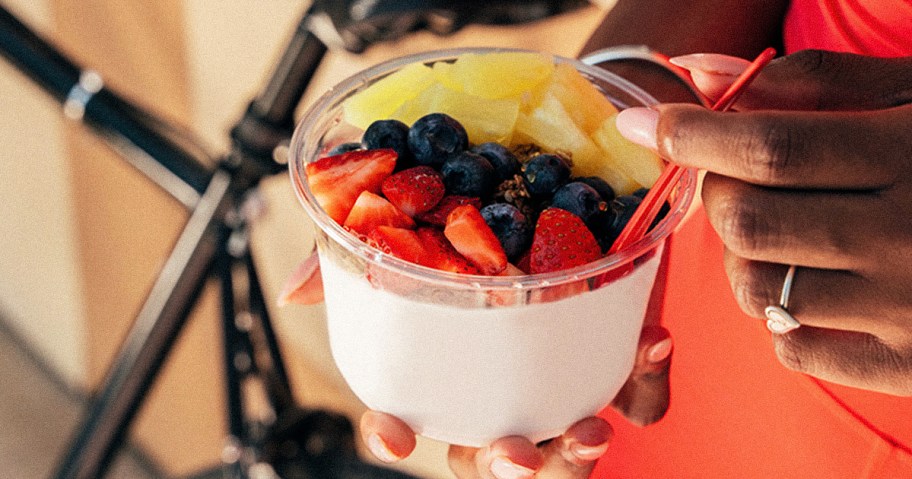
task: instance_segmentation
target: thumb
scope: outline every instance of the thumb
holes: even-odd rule
[[[812,50],[805,50],[771,61],[735,105],[735,109],[820,110],[818,111],[873,109],[889,108],[912,101],[912,89],[908,88],[912,80],[912,58],[878,58],[852,54]],[[747,60],[720,54],[707,53],[680,56],[669,59],[672,63],[688,70],[696,86],[710,99],[716,100],[750,64]]]

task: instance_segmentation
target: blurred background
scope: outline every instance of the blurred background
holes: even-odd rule
[[[0,476],[37,479],[50,475],[83,415],[86,401],[102,379],[187,217],[184,207],[150,183],[80,124],[64,119],[60,106],[4,61],[0,60],[0,264]],[[0,0],[1,4],[81,63],[100,72],[107,86],[199,136],[216,153],[228,149],[227,132],[257,90],[309,2],[305,0],[158,0],[151,2],[124,2],[117,0]],[[226,432],[217,295],[210,286],[178,341],[132,430],[130,448],[117,460],[112,477],[181,477],[216,468]],[[605,0],[576,11],[522,26],[471,26],[444,38],[424,32],[372,47],[361,55],[334,51],[324,61],[301,106],[344,77],[387,58],[424,50],[462,46],[512,46],[574,56],[614,1]],[[322,306],[290,306],[271,310],[297,398],[306,406],[323,407],[357,418],[363,407],[340,380],[328,354]],[[253,249],[269,305],[273,305],[285,278],[310,248],[310,227],[285,175],[277,175],[261,185],[268,208],[254,229]],[[401,467],[424,477],[448,477],[444,445],[421,440],[417,453]]]

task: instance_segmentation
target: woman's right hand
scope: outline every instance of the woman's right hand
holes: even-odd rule
[[[766,306],[777,305],[788,265],[798,265],[788,309],[802,326],[785,334],[773,334],[775,352],[786,367],[837,383],[900,395],[912,395],[912,58],[885,59],[807,50],[775,60],[766,67],[736,105],[740,113],[718,113],[688,105],[662,105],[654,109],[629,109],[619,114],[618,127],[629,139],[657,150],[665,158],[680,165],[707,170],[702,193],[707,216],[726,247],[725,266],[737,301],[748,315],[764,319]],[[675,61],[691,70],[695,81],[710,98],[717,98],[746,66],[746,61],[712,54],[683,57]]]

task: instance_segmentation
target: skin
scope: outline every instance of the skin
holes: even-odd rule
[[[775,352],[785,367],[836,383],[897,395],[912,396],[912,218],[912,98],[912,58],[886,59],[806,50],[772,62],[738,104],[739,114],[720,114],[687,105],[659,106],[656,140],[661,155],[679,164],[707,170],[702,193],[707,216],[726,247],[725,266],[736,300],[749,316],[764,318],[763,308],[777,303],[788,264],[799,265],[788,309],[803,325],[788,334],[772,336]],[[702,79],[703,91],[717,91],[731,79],[717,75]]]
[[[774,349],[784,366],[830,381],[893,394],[912,395],[912,266],[912,199],[912,89],[912,59],[887,60],[812,52],[783,57],[768,66],[736,106],[737,114],[714,113],[693,105],[673,104],[660,106],[652,144],[670,161],[707,171],[702,193],[707,215],[726,247],[725,265],[735,297],[746,314],[763,319],[763,307],[777,303],[787,265],[799,264],[790,309],[803,326],[785,335],[771,335]],[[712,0],[700,3],[663,0],[620,1],[593,35],[581,53],[616,44],[646,44],[671,56],[696,52],[718,52],[750,59],[767,46],[777,46],[787,1]],[[483,449],[450,447],[450,468],[461,478],[524,477],[587,478],[597,458],[610,441],[610,424],[590,417],[571,427],[564,435],[537,447],[521,438],[504,438]],[[668,406],[668,372],[670,348],[650,362],[650,351],[669,337],[653,307],[641,340],[634,373],[613,405],[636,424],[645,425],[661,418]],[[384,438],[389,453],[380,457],[394,461],[408,455],[414,447],[414,434],[401,420],[376,412],[366,413],[360,427],[366,442],[373,434]],[[688,94],[673,77],[648,65],[628,63],[609,66],[665,101],[688,101]],[[715,97],[733,79],[705,74],[693,76],[706,96]],[[504,470],[496,459],[506,459],[518,468]]]

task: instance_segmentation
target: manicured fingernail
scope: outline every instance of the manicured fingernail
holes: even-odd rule
[[[656,134],[658,118],[658,112],[649,108],[639,107],[632,107],[624,110],[619,113],[616,120],[616,125],[619,131],[624,137],[633,142],[653,150],[657,150],[657,145]]]
[[[490,465],[490,470],[493,475],[499,479],[528,479],[534,477],[535,471],[523,466],[514,463],[504,456],[497,456],[492,461]]]
[[[695,73],[700,73],[712,75],[735,76],[739,75],[750,65],[750,61],[740,58],[726,55],[709,53],[699,53],[673,57],[668,60],[672,63]]]
[[[672,350],[672,342],[671,338],[666,338],[651,346],[647,353],[647,360],[652,363],[658,363],[668,358]]]
[[[386,463],[391,463],[396,462],[402,459],[392,451],[384,440],[377,433],[372,433],[367,438],[367,445],[372,454],[378,459]]]
[[[570,444],[570,450],[578,458],[589,461],[594,461],[604,455],[608,448],[609,444],[606,439],[606,441],[596,445],[586,445],[579,442],[574,442]]]

